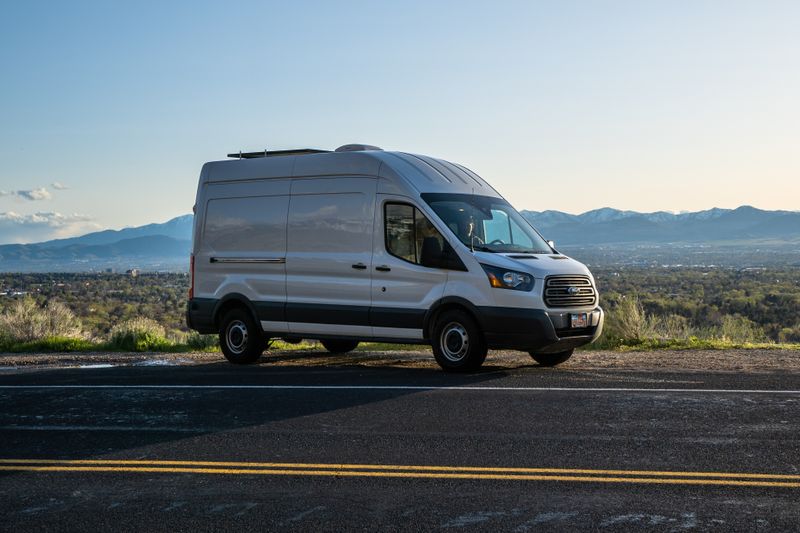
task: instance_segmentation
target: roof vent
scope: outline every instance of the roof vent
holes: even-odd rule
[[[364,151],[383,151],[380,147],[370,145],[360,144],[349,144],[338,147],[334,152],[341,152]]]

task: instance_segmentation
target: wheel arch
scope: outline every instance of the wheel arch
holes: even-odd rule
[[[446,311],[457,309],[467,312],[475,321],[482,333],[484,328],[484,322],[481,318],[478,308],[468,300],[464,298],[455,296],[449,296],[440,299],[434,303],[426,313],[423,322],[423,336],[430,340],[433,327],[439,315]]]
[[[258,328],[261,329],[261,324],[254,304],[245,296],[239,293],[230,293],[221,298],[214,308],[213,315],[213,319],[214,327],[219,330],[222,318],[229,310],[236,308],[240,308],[244,309],[250,314]]]

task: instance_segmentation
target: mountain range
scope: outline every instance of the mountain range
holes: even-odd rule
[[[77,237],[53,240],[32,244],[14,244],[0,245],[0,272],[64,272],[109,270],[116,271],[125,271],[133,268],[174,271],[187,269],[191,243],[193,214],[176,217],[164,223],[157,223],[117,230],[104,230]]]
[[[733,209],[712,209],[703,211],[677,214],[666,212],[644,213],[603,208],[576,215],[558,211],[522,211],[522,215],[532,223],[546,238],[555,240],[558,246],[580,246],[613,245],[617,246],[690,244],[747,245],[792,243],[796,247],[800,242],[800,212],[759,210],[748,205]],[[130,228],[94,232],[82,236],[33,244],[18,244],[0,245],[0,271],[19,272],[125,270],[133,268],[152,270],[186,270],[190,251],[193,215],[184,215],[165,222]]]
[[[696,243],[716,244],[748,242],[752,243],[781,241],[800,242],[800,212],[788,211],[765,211],[747,205],[734,209],[715,209],[677,214],[666,212],[643,213],[603,208],[576,215],[555,211],[522,211],[522,215],[528,220],[546,237],[565,245],[637,244]]]

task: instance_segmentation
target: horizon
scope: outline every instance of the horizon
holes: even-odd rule
[[[355,141],[426,154],[465,164],[524,210],[581,213],[612,205],[623,211],[681,213],[756,204],[761,210],[800,210],[800,160],[796,148],[796,125],[800,120],[800,72],[793,68],[800,45],[794,22],[800,17],[800,3],[771,3],[769,9],[746,3],[645,5],[635,3],[546,5],[524,2],[493,10],[480,3],[436,4],[408,1],[403,10],[354,2],[321,5],[308,3],[244,2],[240,9],[249,16],[227,25],[231,7],[202,2],[116,6],[91,1],[78,4],[9,5],[0,39],[0,67],[13,74],[0,88],[4,128],[0,129],[0,242],[40,242],[110,228],[136,227],[191,211],[201,164],[237,151],[336,146]]]
[[[652,215],[664,213],[677,216],[696,214],[715,210],[734,211],[744,208],[749,208],[765,212],[774,213],[800,213],[800,210],[776,210],[764,209],[750,205],[742,205],[732,208],[725,208],[713,207],[696,211],[668,212],[670,211],[641,211],[615,208],[608,206],[600,207],[577,213],[552,209],[548,209],[540,211],[522,208],[517,210],[522,213],[525,212],[539,214],[551,212],[556,212],[579,217],[594,212],[606,210],[611,210],[622,213],[631,213],[639,215]],[[51,241],[83,237],[89,234],[108,231],[113,231],[117,232],[129,229],[135,229],[150,225],[163,225],[178,219],[189,217],[194,217],[193,213],[189,212],[163,220],[147,222],[143,224],[100,228],[74,235],[43,240],[23,242],[4,242],[0,241],[0,246],[11,245],[33,245]]]

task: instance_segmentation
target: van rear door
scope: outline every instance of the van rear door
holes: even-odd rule
[[[293,180],[288,220],[286,265],[287,273],[287,298],[286,315],[291,333],[300,335],[317,334],[351,336],[367,338],[373,334],[369,322],[369,311],[371,303],[370,287],[372,267],[372,244],[376,186],[376,179],[367,177],[351,178],[331,178],[298,178]]]

